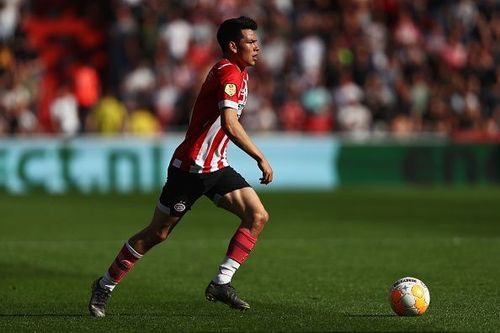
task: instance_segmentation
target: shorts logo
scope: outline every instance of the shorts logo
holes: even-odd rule
[[[178,203],[174,205],[174,210],[178,212],[183,212],[186,208],[186,207],[185,203],[181,201],[181,202]]]
[[[224,90],[226,94],[230,96],[234,96],[236,92],[236,85],[231,83],[227,84],[226,83]]]

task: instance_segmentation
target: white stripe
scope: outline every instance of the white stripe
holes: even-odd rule
[[[237,103],[233,101],[227,100],[222,100],[224,101],[220,101],[218,104],[219,109],[228,108],[232,108],[236,110],[238,110],[238,103]]]
[[[223,154],[222,150],[224,145],[229,139],[226,135],[223,139],[217,148],[214,153],[214,157],[211,162],[210,169],[210,171],[216,171],[219,169],[218,165],[221,160],[223,164],[225,159],[225,154]]]
[[[112,279],[107,270],[103,277],[99,282],[99,283],[101,287],[111,291],[115,288],[118,283]]]
[[[201,146],[201,148],[195,160],[195,164],[201,167],[202,169],[204,165],[211,147],[216,136],[221,126],[221,122],[220,115],[214,122],[211,126],[206,135]]]
[[[219,70],[227,66],[231,65],[231,63],[227,63],[225,64],[224,64],[217,68]]]
[[[132,247],[127,241],[125,244],[127,248],[132,255],[138,259],[142,258],[143,255],[140,254],[134,249]]]

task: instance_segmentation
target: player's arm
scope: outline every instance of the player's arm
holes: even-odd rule
[[[231,141],[237,145],[241,149],[255,160],[256,160],[259,168],[262,172],[262,178],[260,178],[261,184],[267,184],[273,181],[273,171],[269,163],[262,152],[257,147],[250,138],[240,123],[237,116],[237,110],[230,108],[225,108],[221,110],[221,126],[224,131]]]

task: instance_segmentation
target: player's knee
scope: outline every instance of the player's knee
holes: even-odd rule
[[[261,210],[253,212],[252,219],[252,224],[255,228],[262,229],[268,221],[269,219],[269,215],[267,211],[265,210]]]
[[[155,232],[154,237],[154,241],[155,243],[159,243],[165,241],[168,237],[168,231],[162,230]]]

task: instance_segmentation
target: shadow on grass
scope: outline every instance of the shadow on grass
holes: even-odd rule
[[[74,318],[95,318],[88,314],[80,314],[58,313],[18,313],[10,314],[0,313],[0,318],[44,318],[42,317],[51,318],[63,317]],[[171,318],[178,317],[193,317],[193,314],[189,313],[183,314],[161,313],[155,314],[147,314],[147,317],[167,317]],[[126,317],[142,317],[146,316],[142,313],[121,313],[117,314],[108,314],[105,316],[111,318]],[[203,315],[197,314],[196,317],[213,317],[213,315]],[[97,317],[96,320],[100,320]]]
[[[1,279],[14,279],[18,281],[21,280],[38,280],[46,278],[80,278],[84,277],[90,280],[96,276],[90,274],[68,270],[63,267],[47,267],[42,264],[36,264],[31,262],[19,260],[15,262],[6,262],[0,261],[0,267],[2,267],[2,272]]]
[[[353,313],[349,313],[345,314],[346,317],[359,318],[382,318],[399,317],[395,314],[371,314]]]
[[[246,332],[250,331],[267,332],[372,332],[407,331],[409,327],[407,323],[393,320],[397,315],[378,313],[364,313],[356,312],[350,313],[335,311],[339,308],[326,304],[292,304],[285,302],[252,302],[253,308],[244,312],[236,311],[223,304],[213,304],[200,301],[186,302],[167,302],[161,301],[157,303],[147,303],[115,304],[105,318],[94,318],[82,309],[73,311],[68,309],[54,310],[25,311],[16,313],[0,312],[0,332],[3,323],[9,324],[9,328],[46,327],[57,331],[65,327],[70,331],[78,332],[92,330],[114,332],[121,332],[125,326],[128,331],[157,331],[160,327],[163,331],[210,332]]]
[[[0,314],[0,318],[6,318],[27,317],[72,317],[76,318],[87,317],[90,315],[78,314],[69,314],[49,313],[38,313],[34,314],[26,313],[17,313],[15,314]]]

